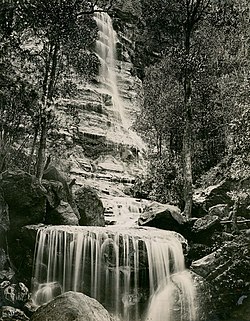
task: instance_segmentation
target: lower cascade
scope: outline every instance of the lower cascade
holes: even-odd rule
[[[150,228],[126,228],[111,226],[106,228],[94,227],[82,227],[54,226],[52,227],[42,227],[38,230],[35,254],[33,278],[33,298],[36,304],[40,305],[47,302],[59,294],[71,290],[84,293],[98,300],[113,315],[114,320],[135,321],[143,320],[148,321],[197,321],[195,301],[195,292],[191,276],[185,269],[182,245],[186,241],[178,233]]]

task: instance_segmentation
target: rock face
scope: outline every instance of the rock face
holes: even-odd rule
[[[67,202],[61,201],[59,205],[48,213],[46,217],[46,224],[59,225],[78,225],[78,219],[73,210],[71,206]]]
[[[15,276],[18,280],[22,280],[28,287],[30,285],[33,265],[33,259],[36,241],[36,236],[37,230],[40,225],[35,225],[36,229],[31,229],[28,227],[24,227],[15,232],[10,231],[8,234],[9,254],[12,265],[15,269]]]
[[[9,216],[10,224],[12,229],[17,229],[25,225],[32,224],[40,223],[44,221],[46,210],[46,191],[42,185],[38,181],[35,177],[20,170],[15,172],[9,171],[2,173],[0,179],[0,187],[2,191],[4,199],[8,205],[9,211]]]
[[[33,321],[42,321],[46,320],[61,321],[110,321],[110,317],[108,313],[102,305],[97,301],[81,293],[69,291],[57,297],[53,300],[47,304],[40,307],[33,315],[30,320]]]
[[[210,244],[212,235],[213,235],[215,231],[221,230],[221,227],[219,217],[215,215],[210,215],[208,214],[201,218],[197,219],[193,225],[192,230],[192,240],[196,242],[206,244]]]
[[[22,283],[20,282],[17,284],[13,284],[9,281],[3,281],[0,285],[0,299],[1,305],[6,305],[20,308],[23,307],[28,300],[29,298],[29,291],[27,287]]]
[[[193,212],[193,216],[199,217],[205,215],[203,214],[208,213],[209,208],[219,204],[228,204],[230,207],[233,203],[228,193],[233,185],[232,181],[228,179],[226,179],[215,185],[207,187],[209,188],[203,189],[198,189],[194,194],[193,199],[194,207]]]
[[[75,199],[80,215],[79,225],[105,226],[104,212],[104,208],[102,203],[100,199],[94,190],[88,187],[83,187],[79,189],[78,189],[75,194]]]
[[[249,291],[250,277],[250,246],[249,248],[250,240],[249,235],[243,233],[236,237],[231,241],[226,241],[218,240],[221,245],[217,250],[198,260],[192,263],[191,268],[194,272],[201,276],[209,283],[212,288],[211,295],[212,293],[212,300],[214,305],[213,310],[220,318],[228,320],[229,319],[230,311],[237,310],[237,306],[240,298],[243,294],[248,296]]]
[[[9,306],[2,306],[0,309],[0,320],[3,321],[8,321],[12,320],[21,321],[28,321],[29,319],[25,314],[24,312],[19,309]]]
[[[136,36],[133,30],[138,20],[131,24],[131,20],[125,22],[123,15],[110,26],[104,25],[100,35],[111,27],[116,25],[117,39],[111,38],[119,45],[120,51],[117,56],[117,60],[110,63],[114,66],[115,74],[111,83],[107,76],[99,75],[91,82],[86,85],[78,76],[71,78],[72,84],[75,89],[73,94],[63,94],[57,99],[56,109],[60,130],[53,132],[53,144],[49,148],[52,157],[64,172],[70,172],[71,178],[76,178],[77,184],[84,185],[85,178],[98,186],[108,185],[109,191],[111,190],[110,185],[116,187],[118,182],[122,180],[127,184],[145,169],[142,163],[144,150],[138,145],[142,145],[138,136],[130,129],[138,114],[142,103],[142,82],[135,74],[133,65],[131,61],[134,56],[134,52]],[[109,168],[102,167],[98,159],[103,157],[112,157],[116,166]],[[113,34],[109,31],[108,35],[100,36],[99,43]],[[103,19],[103,23],[107,23],[108,19]],[[109,58],[101,60],[109,62]],[[100,180],[95,179],[101,176]],[[66,156],[62,158],[62,154]],[[119,171],[115,171],[119,167]]]
[[[166,230],[170,230],[178,232],[182,232],[184,228],[185,218],[181,214],[181,212],[179,208],[175,206],[166,204],[162,204],[157,202],[153,202],[148,206],[147,206],[138,221],[138,224],[142,226],[148,226],[155,227]]]

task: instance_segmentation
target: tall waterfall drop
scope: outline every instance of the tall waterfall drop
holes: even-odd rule
[[[150,228],[129,227],[123,224],[105,227],[75,226],[44,226],[39,228],[37,233],[32,282],[33,286],[33,300],[39,305],[46,303],[58,295],[67,291],[74,291],[81,292],[98,300],[111,313],[113,321],[197,321],[194,289],[191,276],[185,269],[182,245],[186,241],[178,233]],[[143,149],[144,145],[136,134],[130,129],[131,121],[126,110],[117,85],[116,50],[117,35],[113,29],[111,18],[105,13],[95,13],[95,19],[100,32],[95,49],[100,61],[99,83],[96,89],[102,94],[112,97],[113,112],[116,117],[114,124],[119,130],[124,141],[119,141],[120,135],[116,138],[118,142],[135,145]]]
[[[112,96],[113,110],[115,117],[120,124],[119,128],[115,128],[115,136],[119,137],[119,142],[128,143],[137,146],[141,150],[145,149],[145,144],[142,140],[131,128],[132,122],[129,114],[126,109],[118,88],[116,58],[116,44],[118,41],[117,35],[112,25],[112,20],[108,14],[104,12],[96,12],[94,17],[99,30],[98,34],[98,38],[96,42],[96,53],[100,62],[99,75],[100,89],[103,93]],[[111,133],[112,137],[114,138],[114,133]],[[121,135],[117,134],[121,131]]]
[[[95,12],[95,18],[99,31],[99,36],[96,42],[96,53],[100,61],[99,76],[101,82],[106,90],[112,95],[114,108],[115,108],[116,116],[119,117],[122,124],[127,130],[129,126],[129,122],[126,116],[121,98],[119,94],[118,86],[117,85],[116,68],[115,64],[116,60],[116,48],[117,36],[112,26],[112,21],[109,15],[103,12]]]
[[[183,240],[181,236],[175,232],[163,231],[151,228],[133,228],[129,229],[115,226],[106,228],[92,227],[84,227],[55,226],[40,228],[37,235],[33,281],[34,286],[33,293],[33,299],[39,305],[47,302],[57,295],[70,290],[82,292],[98,300],[117,320],[130,321],[150,320],[155,321],[196,321],[195,310],[195,294],[190,275],[185,271],[182,244]]]

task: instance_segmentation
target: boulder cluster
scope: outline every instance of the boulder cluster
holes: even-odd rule
[[[84,186],[72,190],[72,186],[54,166],[50,166],[45,172],[41,183],[35,177],[23,171],[7,171],[1,174],[0,183],[0,321],[13,320],[31,320],[35,321],[44,320],[44,315],[50,320],[110,320],[108,313],[98,302],[80,293],[69,292],[58,296],[52,301],[38,309],[33,305],[29,291],[37,229],[44,225],[64,225],[105,226],[103,203],[92,188]],[[203,190],[197,190],[194,195],[194,218],[185,218],[178,207],[171,205],[153,202],[145,207],[138,221],[139,226],[149,226],[161,229],[176,231],[184,236],[188,242],[188,247],[184,250],[187,267],[192,271],[194,280],[197,284],[201,320],[208,320],[247,321],[249,313],[250,271],[250,233],[248,216],[247,199],[235,208],[236,201],[231,197],[233,184],[224,182]],[[237,217],[233,219],[236,210]]]
[[[31,296],[27,286],[30,287],[30,280],[32,272],[34,249],[36,238],[36,231],[42,225],[85,225],[104,226],[104,209],[101,201],[94,190],[88,187],[81,187],[73,193],[72,187],[58,170],[54,166],[50,166],[44,173],[43,179],[40,183],[37,178],[30,174],[20,170],[3,172],[0,177],[0,320],[29,320],[36,308],[32,305]],[[89,317],[89,320],[108,320],[103,317],[96,319]],[[31,229],[27,227],[31,225],[36,225],[37,229]],[[45,318],[37,317],[33,320],[43,320]],[[58,320],[65,320],[67,318],[60,319],[58,315]],[[76,320],[73,318],[68,318],[67,320]],[[57,320],[54,317],[50,320]],[[74,296],[72,293],[68,296]]]

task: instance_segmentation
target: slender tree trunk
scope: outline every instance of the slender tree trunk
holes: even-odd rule
[[[37,160],[37,167],[36,176],[40,182],[41,182],[43,174],[44,168],[45,159],[46,155],[46,150],[47,132],[47,122],[46,117],[47,116],[43,117],[41,124],[41,133],[40,137],[38,153]]]
[[[183,138],[183,165],[184,187],[184,198],[185,202],[184,215],[189,218],[192,216],[192,205],[193,189],[192,184],[193,186],[192,167],[192,138],[191,121],[189,116],[186,116],[184,133]]]
[[[191,95],[191,78],[189,66],[190,51],[190,47],[191,29],[187,26],[185,43],[186,57],[187,60],[186,63],[184,79],[184,110],[185,124],[183,138],[183,166],[184,188],[184,201],[185,199],[184,215],[189,218],[192,216],[192,203],[193,189],[192,184],[193,186],[192,163],[192,118]],[[188,25],[188,19],[187,22]]]
[[[38,127],[36,127],[34,132],[33,143],[32,141],[32,146],[29,158],[28,167],[28,172],[29,174],[31,170],[32,160],[35,150],[36,143],[38,135]]]
[[[46,157],[46,146],[48,130],[48,117],[46,109],[51,103],[53,96],[55,87],[56,77],[56,72],[58,60],[59,45],[55,44],[53,47],[53,55],[49,54],[50,59],[52,59],[51,64],[49,62],[46,67],[45,77],[43,85],[45,90],[44,95],[43,104],[44,102],[44,110],[41,116],[41,132],[40,136],[38,153],[37,160],[37,166],[36,177],[41,181],[43,175]],[[47,67],[51,65],[50,73],[48,72]]]

